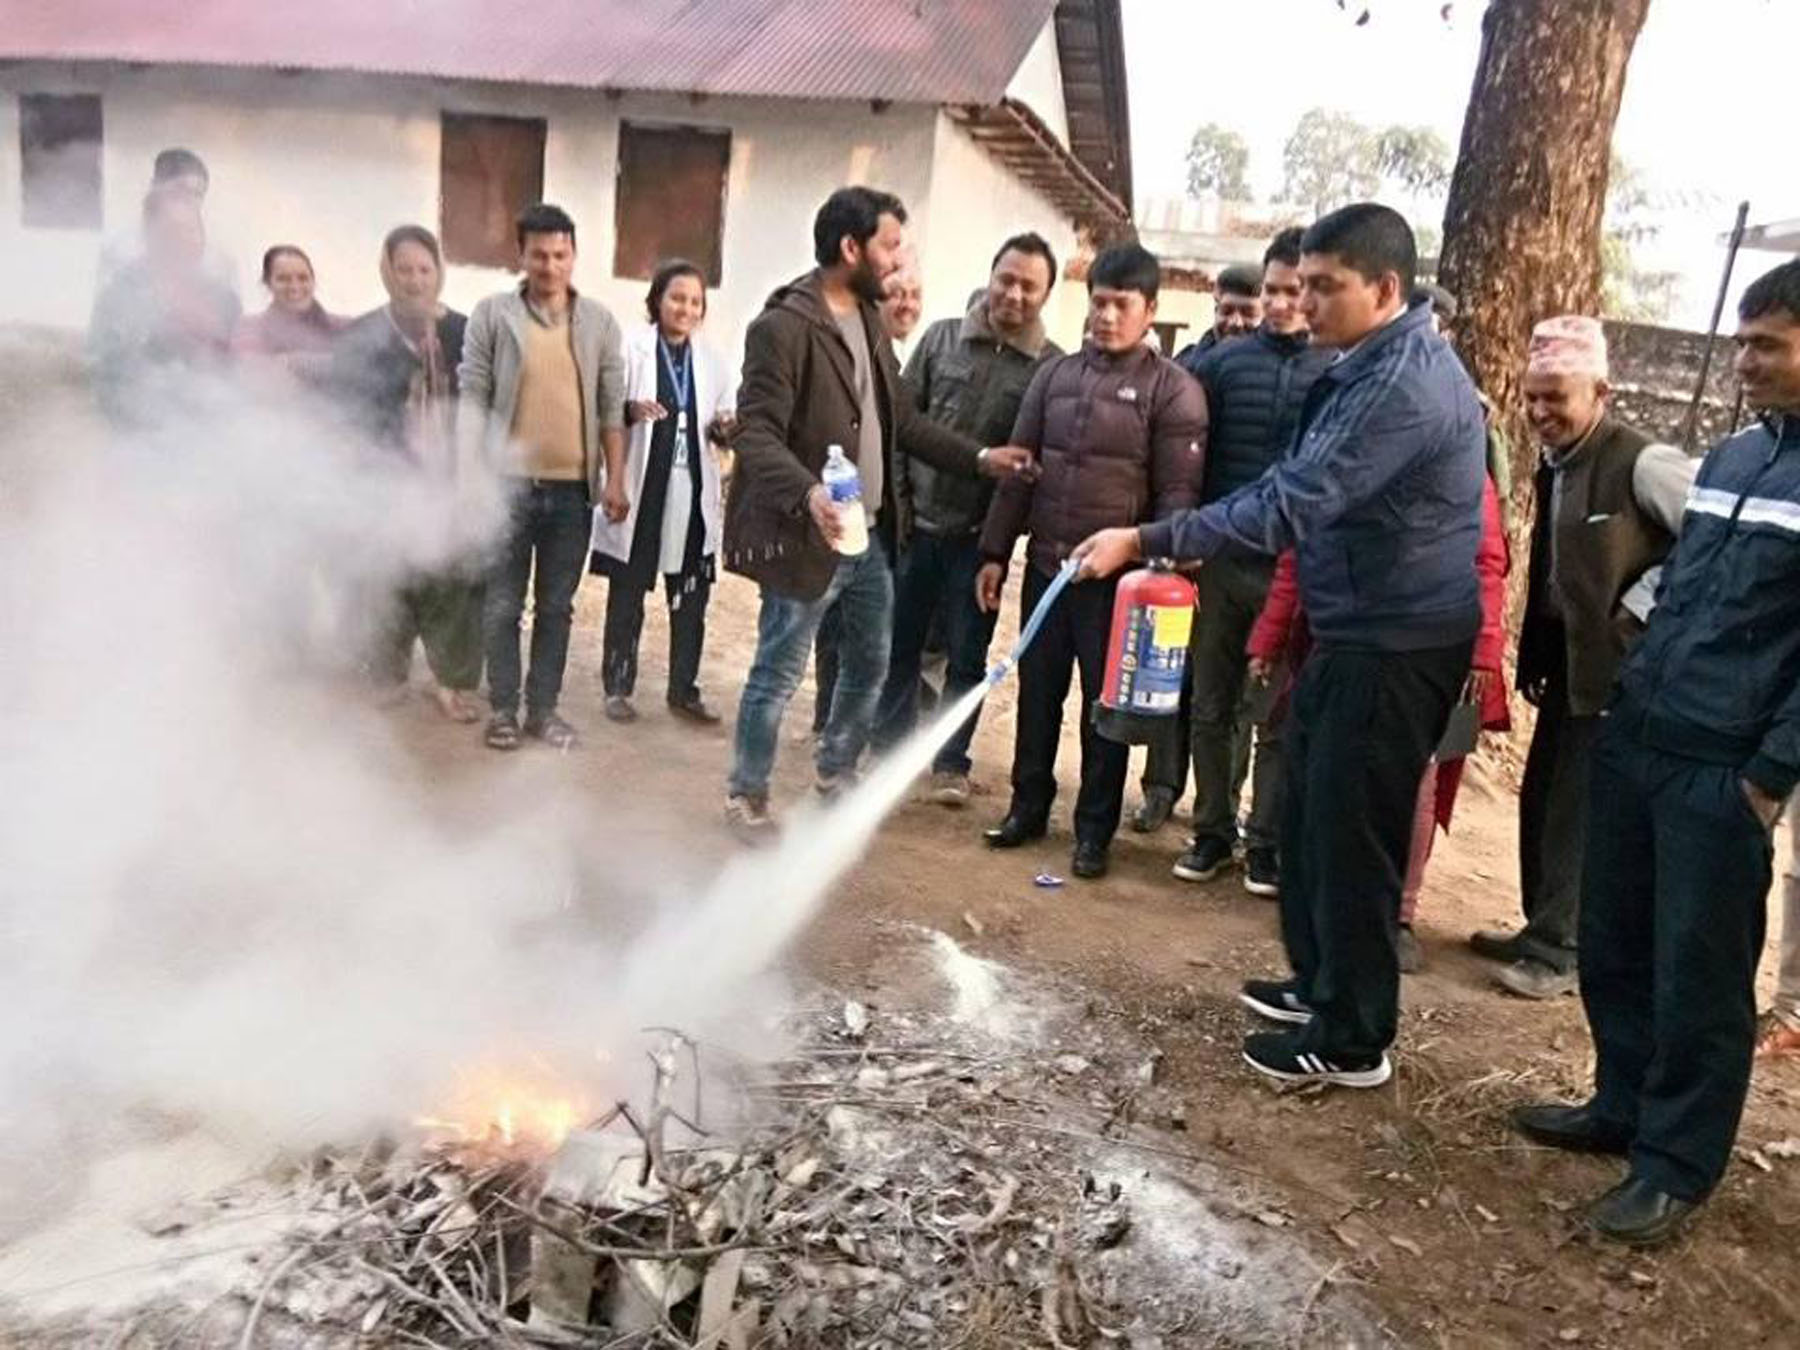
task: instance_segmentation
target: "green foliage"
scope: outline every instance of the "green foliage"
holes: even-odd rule
[[[1614,151],[1610,159],[1606,221],[1601,243],[1602,311],[1612,317],[1636,322],[1657,323],[1666,321],[1673,306],[1680,281],[1680,273],[1638,266],[1636,251],[1640,245],[1654,241],[1661,229],[1651,215],[1656,201],[1641,173]]]
[[[1247,145],[1239,133],[1214,123],[1208,123],[1195,130],[1187,152],[1188,178],[1187,188],[1189,196],[1197,198],[1210,193],[1229,201],[1249,201],[1251,196],[1247,180],[1249,153]]]
[[[1354,201],[1367,199],[1384,187],[1416,201],[1440,199],[1449,186],[1452,158],[1446,141],[1431,127],[1395,125],[1376,131],[1347,114],[1315,108],[1303,114],[1284,148],[1284,197],[1320,215]]]
[[[1315,216],[1375,193],[1382,179],[1375,161],[1374,139],[1366,126],[1347,114],[1315,108],[1304,113],[1283,148],[1284,198],[1310,208]]]
[[[1386,180],[1404,188],[1411,195],[1417,197],[1437,196],[1447,190],[1451,174],[1452,161],[1449,147],[1440,135],[1430,127],[1396,125],[1384,130],[1375,138],[1374,155],[1377,168]]]

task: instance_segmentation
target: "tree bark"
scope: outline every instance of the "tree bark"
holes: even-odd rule
[[[1439,279],[1460,301],[1451,336],[1483,391],[1493,400],[1512,441],[1514,517],[1527,531],[1536,446],[1524,422],[1520,387],[1530,330],[1542,318],[1564,313],[1598,315],[1601,290],[1601,244],[1611,144],[1631,53],[1651,0],[1492,0],[1483,19],[1483,40],[1446,207]],[[1515,539],[1515,560],[1528,556]]]

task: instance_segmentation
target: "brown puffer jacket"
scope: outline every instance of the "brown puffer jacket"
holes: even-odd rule
[[[726,502],[722,556],[726,569],[746,576],[777,593],[805,600],[817,599],[827,590],[840,558],[817,530],[805,504],[809,491],[818,484],[830,444],[854,453],[859,438],[860,416],[853,357],[822,293],[820,274],[816,270],[775,291],[747,332],[735,438],[736,468]],[[908,397],[899,397],[901,379],[895,355],[873,305],[862,305],[884,433],[883,499],[876,529],[894,559],[912,531],[912,503],[908,476],[899,470],[899,454],[913,455],[945,471],[976,477],[981,447],[967,437],[929,421]]]
[[[1009,562],[1019,534],[1029,533],[1028,561],[1043,571],[1055,572],[1077,544],[1099,529],[1137,525],[1197,505],[1202,482],[1208,427],[1205,393],[1189,374],[1143,345],[1122,354],[1108,354],[1089,344],[1079,352],[1044,363],[1027,391],[1011,441],[1036,451],[1043,471],[1035,485],[1013,478],[998,487],[981,534],[981,553],[987,560]]]

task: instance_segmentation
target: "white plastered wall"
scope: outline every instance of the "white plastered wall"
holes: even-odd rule
[[[1031,229],[1046,237],[1061,267],[1074,253],[1077,237],[1072,223],[1042,196],[1006,170],[945,114],[938,116],[929,192],[914,212],[913,223],[920,250],[926,322],[963,312],[971,292],[986,283],[995,249],[1010,235]],[[1078,288],[1059,280],[1044,315],[1051,337],[1068,349],[1078,343],[1085,302]]]
[[[723,280],[710,299],[709,330],[721,345],[732,349],[771,288],[811,266],[811,216],[828,192],[848,182],[871,182],[917,204],[931,188],[938,115],[933,108],[790,100],[708,99],[329,74],[26,63],[0,71],[0,320],[79,328],[86,321],[101,238],[132,229],[156,151],[171,145],[189,146],[207,160],[213,180],[206,213],[211,237],[236,259],[247,308],[263,305],[254,271],[263,249],[273,242],[296,242],[313,255],[325,305],[340,313],[360,313],[383,300],[375,261],[385,230],[408,220],[438,226],[440,118],[444,111],[546,117],[545,196],[568,209],[580,228],[577,285],[605,301],[625,320],[641,316],[644,282],[611,277],[618,125],[622,118],[730,129],[733,140],[725,213]],[[93,92],[103,96],[105,231],[27,230],[21,225],[17,95],[27,92]],[[516,280],[505,271],[457,266],[450,269],[445,298],[460,309]]]

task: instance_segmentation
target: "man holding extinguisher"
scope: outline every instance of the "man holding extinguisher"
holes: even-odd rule
[[[1089,269],[1089,335],[1081,351],[1044,362],[1024,395],[1011,441],[1036,456],[1042,477],[1005,481],[998,486],[981,531],[977,601],[987,613],[998,609],[1006,572],[1020,534],[1029,534],[1021,613],[1030,615],[1074,547],[1096,528],[1163,518],[1198,501],[1207,431],[1205,397],[1196,381],[1145,343],[1155,315],[1160,273],[1157,257],[1134,243],[1102,250]],[[1016,848],[1044,836],[1056,790],[1055,759],[1071,675],[1078,667],[1085,708],[1102,696],[1115,585],[1071,587],[1047,614],[1043,627],[1020,659],[1011,806],[1003,821],[984,834],[990,848]],[[1071,868],[1078,878],[1103,877],[1121,814],[1129,747],[1099,736],[1091,717],[1082,718],[1080,787],[1074,814],[1076,842]]]
[[[1253,1011],[1290,1029],[1247,1036],[1243,1054],[1248,1065],[1274,1079],[1376,1087],[1392,1076],[1387,1050],[1396,1033],[1399,978],[1395,937],[1419,780],[1466,681],[1482,613],[1475,565],[1485,476],[1485,424],[1475,389],[1451,348],[1434,334],[1429,303],[1409,307],[1416,265],[1416,242],[1402,215],[1367,202],[1328,214],[1308,229],[1302,242],[1303,307],[1315,341],[1342,352],[1308,392],[1292,449],[1258,480],[1211,504],[1141,528],[1102,531],[1075,550],[1085,576],[1106,577],[1139,558],[1208,559],[1233,548],[1273,555],[1292,546],[1315,646],[1295,692],[1288,742],[1287,799],[1281,833],[1283,934],[1293,978],[1246,983],[1241,999]]]

